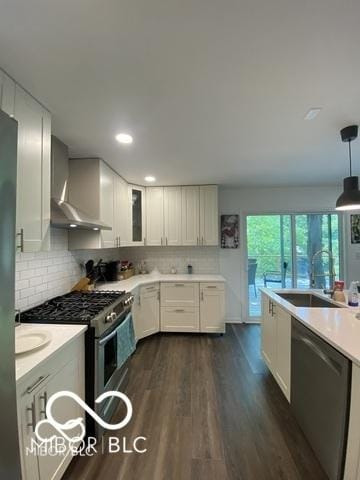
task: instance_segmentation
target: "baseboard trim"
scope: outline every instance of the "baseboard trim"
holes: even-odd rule
[[[243,323],[242,319],[239,317],[229,317],[225,319],[225,323]]]

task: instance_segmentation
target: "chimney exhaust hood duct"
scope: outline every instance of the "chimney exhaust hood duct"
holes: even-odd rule
[[[90,230],[111,230],[112,228],[99,220],[93,218],[73,205],[68,200],[69,159],[68,152],[68,147],[52,135],[51,154],[52,163],[51,202],[51,223],[52,227],[69,229],[76,228]]]

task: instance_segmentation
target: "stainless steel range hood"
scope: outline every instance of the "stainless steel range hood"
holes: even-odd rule
[[[51,148],[52,160],[51,215],[51,224],[53,227],[70,229],[77,227],[81,229],[92,230],[111,230],[112,228],[99,220],[90,216],[86,213],[79,209],[68,201],[69,160],[68,147],[53,135]]]
[[[95,220],[87,216],[87,214],[65,201],[52,197],[51,202],[51,225],[58,228],[64,228],[68,229],[76,227],[88,230],[111,230],[111,227],[97,220]]]

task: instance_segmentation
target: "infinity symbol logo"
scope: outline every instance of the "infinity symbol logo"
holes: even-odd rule
[[[63,424],[58,422],[53,416],[52,411],[52,407],[55,401],[60,398],[67,397],[72,399],[76,402],[102,427],[109,430],[118,430],[126,426],[132,418],[133,408],[130,400],[124,393],[116,391],[109,391],[102,394],[95,400],[97,404],[110,397],[116,397],[124,401],[127,408],[127,412],[123,420],[116,424],[110,424],[106,422],[100,417],[75,393],[68,391],[59,391],[51,396],[48,401],[46,407],[46,414],[47,418],[38,422],[35,428],[35,434],[41,442],[50,442],[56,439],[56,435],[46,438],[42,437],[38,430],[44,425],[50,425],[58,432],[69,442],[73,442],[75,443],[83,440],[86,434],[83,418],[70,419]],[[76,428],[79,427],[80,433],[76,436],[70,437],[65,432]]]

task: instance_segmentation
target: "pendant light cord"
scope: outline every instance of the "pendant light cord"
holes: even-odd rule
[[[351,140],[348,141],[349,149],[349,153],[350,169],[350,178],[352,175],[352,162],[351,147]]]

